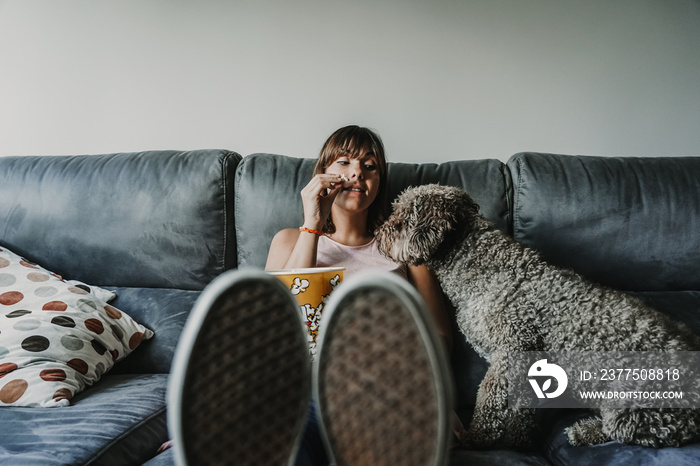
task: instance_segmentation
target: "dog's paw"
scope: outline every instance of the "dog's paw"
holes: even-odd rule
[[[472,424],[465,434],[459,437],[459,442],[462,448],[473,450],[484,450],[498,448],[503,448],[524,451],[534,450],[535,445],[533,437],[533,432],[523,426],[512,426],[504,429],[491,426],[487,428],[483,425],[476,429]]]
[[[471,450],[486,450],[500,448],[522,451],[529,451],[535,449],[535,444],[532,438],[528,435],[513,435],[509,434],[497,436],[486,435],[482,432],[468,430],[465,436],[459,437],[458,446],[464,449]]]
[[[471,450],[483,450],[492,449],[500,446],[504,436],[503,426],[498,423],[488,424],[490,423],[476,423],[472,421],[466,431],[459,436],[459,442],[463,448]]]
[[[536,419],[534,409],[509,409],[505,418],[505,433],[503,441],[508,448],[524,451],[531,451],[535,449],[536,443],[535,439],[541,435],[540,429]]]
[[[573,446],[585,446],[601,444],[611,440],[603,431],[602,419],[598,417],[592,417],[577,421],[575,424],[565,430],[569,443]]]

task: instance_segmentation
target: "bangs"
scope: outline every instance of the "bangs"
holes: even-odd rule
[[[344,156],[354,159],[359,159],[365,152],[373,155],[376,159],[383,177],[384,177],[386,168],[386,163],[383,144],[379,136],[374,132],[367,128],[353,125],[341,128],[334,132],[324,144],[315,169],[314,174],[323,173],[325,169],[338,159],[339,157]]]
[[[339,134],[337,139],[333,141],[329,141],[328,149],[328,162],[332,162],[339,157],[346,156],[352,159],[357,159],[366,153],[377,157],[381,154],[381,150],[376,141],[371,135],[364,131],[348,131],[349,134]]]

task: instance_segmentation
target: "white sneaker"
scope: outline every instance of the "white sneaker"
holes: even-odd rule
[[[231,271],[221,275],[204,290],[195,304],[182,333],[175,355],[168,388],[168,425],[173,441],[174,456],[178,465],[209,465],[222,464],[279,466],[293,463],[305,422],[310,400],[310,367],[306,334],[297,303],[287,288],[276,278],[260,271]]]
[[[418,292],[406,281],[390,273],[370,272],[345,281],[333,292],[325,309],[319,336],[319,348],[313,368],[313,387],[319,410],[326,443],[338,466],[390,466],[440,466],[446,464],[452,432],[453,384],[446,352],[432,317]]]

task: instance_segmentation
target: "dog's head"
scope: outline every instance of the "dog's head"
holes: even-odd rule
[[[466,192],[459,188],[432,184],[406,189],[393,204],[393,212],[389,219],[380,227],[377,233],[378,244],[381,252],[396,262],[420,265],[430,260],[443,257],[465,235],[479,227],[486,228],[488,223],[478,214],[479,207]]]

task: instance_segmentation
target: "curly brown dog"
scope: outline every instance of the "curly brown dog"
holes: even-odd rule
[[[507,409],[507,353],[514,351],[690,351],[700,349],[699,338],[687,327],[674,321],[627,294],[592,283],[575,272],[548,264],[532,249],[524,246],[500,231],[480,215],[478,205],[461,189],[437,185],[426,185],[407,190],[394,202],[392,216],[380,229],[377,236],[381,250],[393,260],[414,265],[426,264],[436,275],[446,295],[455,306],[459,328],[479,354],[489,361],[489,369],[478,390],[474,415],[469,430],[471,445],[479,447],[505,446],[526,448],[531,445],[535,423],[532,409]],[[657,447],[682,445],[700,440],[700,409],[611,409],[603,408],[595,417],[579,421],[566,431],[572,445],[591,445],[613,440],[623,443]]]

